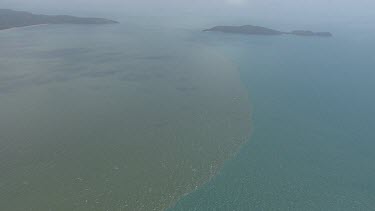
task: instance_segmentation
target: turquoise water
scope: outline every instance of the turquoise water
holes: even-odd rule
[[[219,175],[206,185],[182,199],[173,210],[348,210],[375,210],[375,132],[375,82],[374,31],[366,24],[356,26],[349,24],[334,28],[335,37],[331,39],[284,37],[252,37],[216,34],[211,36],[210,42],[206,35],[200,38],[224,52],[238,65],[242,80],[247,86],[252,106],[252,137],[243,147],[237,157],[228,161]]]

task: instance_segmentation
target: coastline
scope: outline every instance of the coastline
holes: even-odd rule
[[[50,25],[48,24],[35,24],[35,25],[19,26],[17,26],[9,28],[4,29],[0,29],[0,33],[2,31],[7,31],[21,29],[28,28],[32,28],[46,25]]]

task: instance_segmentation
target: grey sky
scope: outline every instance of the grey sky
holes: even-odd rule
[[[288,17],[302,19],[311,19],[344,18],[348,19],[374,16],[375,4],[375,0],[0,0],[0,8],[10,8],[22,10],[30,10],[34,12],[43,12],[47,13],[64,12],[72,13],[77,12],[84,12],[88,14],[93,14],[97,13],[108,14],[145,15],[191,14],[196,15],[245,15],[269,19],[273,17],[278,18],[283,18]]]

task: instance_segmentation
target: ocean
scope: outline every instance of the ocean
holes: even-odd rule
[[[270,37],[206,33],[200,31],[219,22],[212,17],[203,21],[186,19],[131,17],[118,25],[96,26],[49,25],[0,31],[0,210],[7,210],[188,210],[371,210],[375,208],[375,167],[371,164],[374,159],[375,99],[373,95],[375,33],[368,24],[312,25],[312,29],[331,31],[335,37],[327,38],[282,36]],[[297,25],[280,25],[279,28],[298,29]]]
[[[172,205],[184,195],[195,190],[215,175],[224,161],[233,156],[248,139],[250,132],[250,105],[246,89],[241,82],[239,74],[231,62],[212,48],[196,43],[189,39],[194,30],[166,26],[156,23],[130,21],[124,24],[101,26],[47,25],[7,30],[0,32],[0,140],[0,210],[162,210]]]
[[[252,134],[250,139],[241,149],[236,157],[226,162],[221,172],[212,180],[197,191],[182,199],[173,210],[290,210],[375,210],[375,166],[373,166],[375,145],[375,100],[374,96],[375,62],[373,51],[375,47],[374,30],[366,23],[341,23],[331,28],[335,37],[328,39],[301,37],[264,37],[215,34],[203,39],[227,54],[238,67],[242,81],[248,89],[252,110]],[[326,28],[317,24],[316,28]]]

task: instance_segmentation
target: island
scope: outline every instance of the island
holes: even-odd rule
[[[202,31],[212,31],[228,33],[244,34],[249,35],[282,35],[287,34],[299,36],[306,36],[327,37],[333,37],[332,33],[328,32],[315,32],[304,30],[297,30],[290,32],[284,32],[259,26],[247,25],[243,25],[245,26],[216,26],[212,28],[204,30]]]
[[[9,29],[11,28],[22,27],[45,24],[115,24],[119,22],[102,18],[87,18],[77,17],[65,15],[45,15],[33,14],[28,12],[9,10],[11,9],[0,9],[0,30]]]

